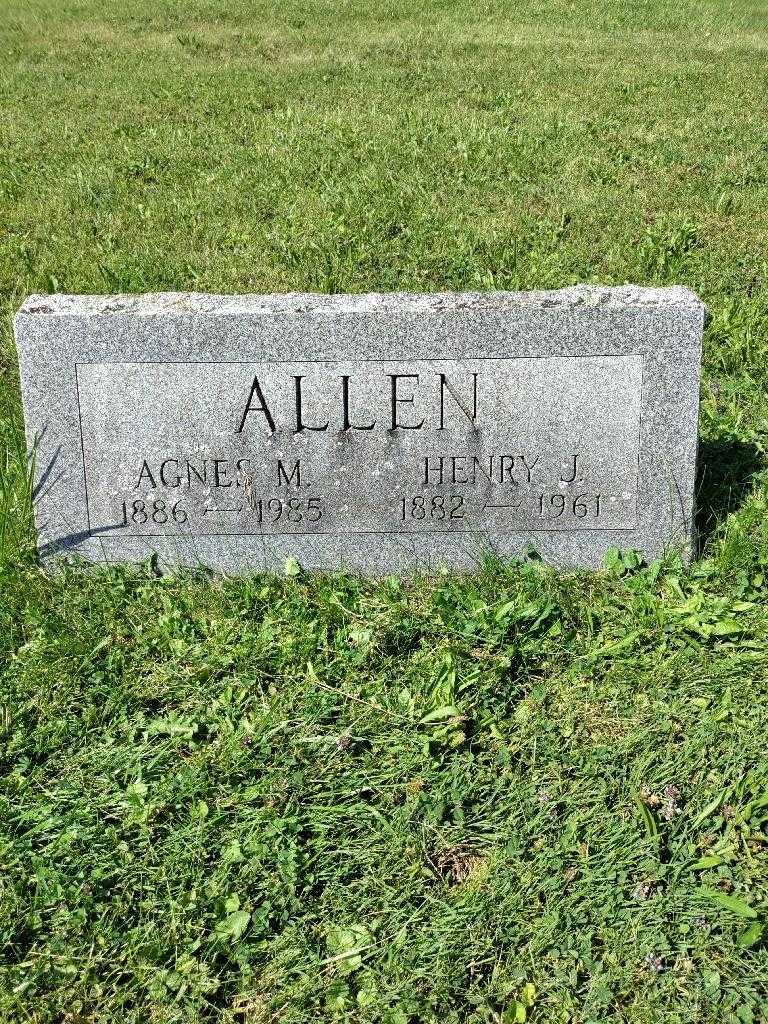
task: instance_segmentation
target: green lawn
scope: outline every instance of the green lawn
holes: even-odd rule
[[[241,0],[0,0],[0,755],[0,1021],[60,1024],[379,1022],[743,1024],[768,1021],[768,8],[765,2],[500,0],[245,3]],[[673,557],[644,568],[629,553],[599,574],[556,574],[538,562],[481,568],[473,577],[372,582],[339,577],[157,578],[151,568],[42,575],[32,554],[11,314],[29,292],[360,290],[555,287],[576,282],[689,284],[710,306],[701,407],[700,558],[688,569]]]

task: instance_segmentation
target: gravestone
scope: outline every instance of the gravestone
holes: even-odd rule
[[[142,560],[157,552],[164,565],[203,565],[232,573],[279,567],[292,555],[305,567],[348,568],[375,573],[443,566],[467,570],[488,550],[513,557],[531,545],[553,564],[598,567],[608,547],[636,548],[652,559],[672,544],[691,550],[703,305],[687,288],[579,287],[554,292],[461,294],[211,296],[196,294],[94,297],[32,296],[15,317],[28,441],[35,451],[35,510],[42,556],[75,555],[102,561]]]

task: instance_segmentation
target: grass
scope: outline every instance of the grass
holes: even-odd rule
[[[768,1002],[768,434],[767,81],[768,15],[760,2],[482,3],[170,3],[29,0],[0,8],[0,293],[3,301],[0,407],[0,1017],[2,1022],[344,1022],[513,1024],[517,1022],[762,1023]],[[482,566],[469,578],[366,581],[330,576],[156,578],[152,566],[43,576],[34,560],[10,314],[26,294],[38,291],[522,288],[629,281],[689,284],[709,303],[701,413],[700,558],[691,566],[614,556],[602,574],[557,574],[536,561]]]

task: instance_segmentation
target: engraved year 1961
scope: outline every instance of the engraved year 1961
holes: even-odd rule
[[[554,494],[540,494],[536,496],[536,510],[540,516],[547,518],[559,518],[565,514],[571,515],[577,519],[594,518],[599,518],[601,509],[601,494],[580,494],[573,496],[556,493]]]

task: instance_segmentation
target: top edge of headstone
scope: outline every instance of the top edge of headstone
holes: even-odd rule
[[[704,304],[692,290],[682,286],[659,287],[578,285],[549,291],[507,292],[503,291],[410,293],[406,292],[350,294],[290,293],[226,295],[176,292],[102,295],[36,294],[27,298],[16,315],[58,315],[71,316],[126,315],[136,316],[208,314],[218,315],[356,314],[397,312],[434,312],[473,309],[508,310],[537,309],[565,310],[578,307],[621,308],[685,306],[704,311]]]

